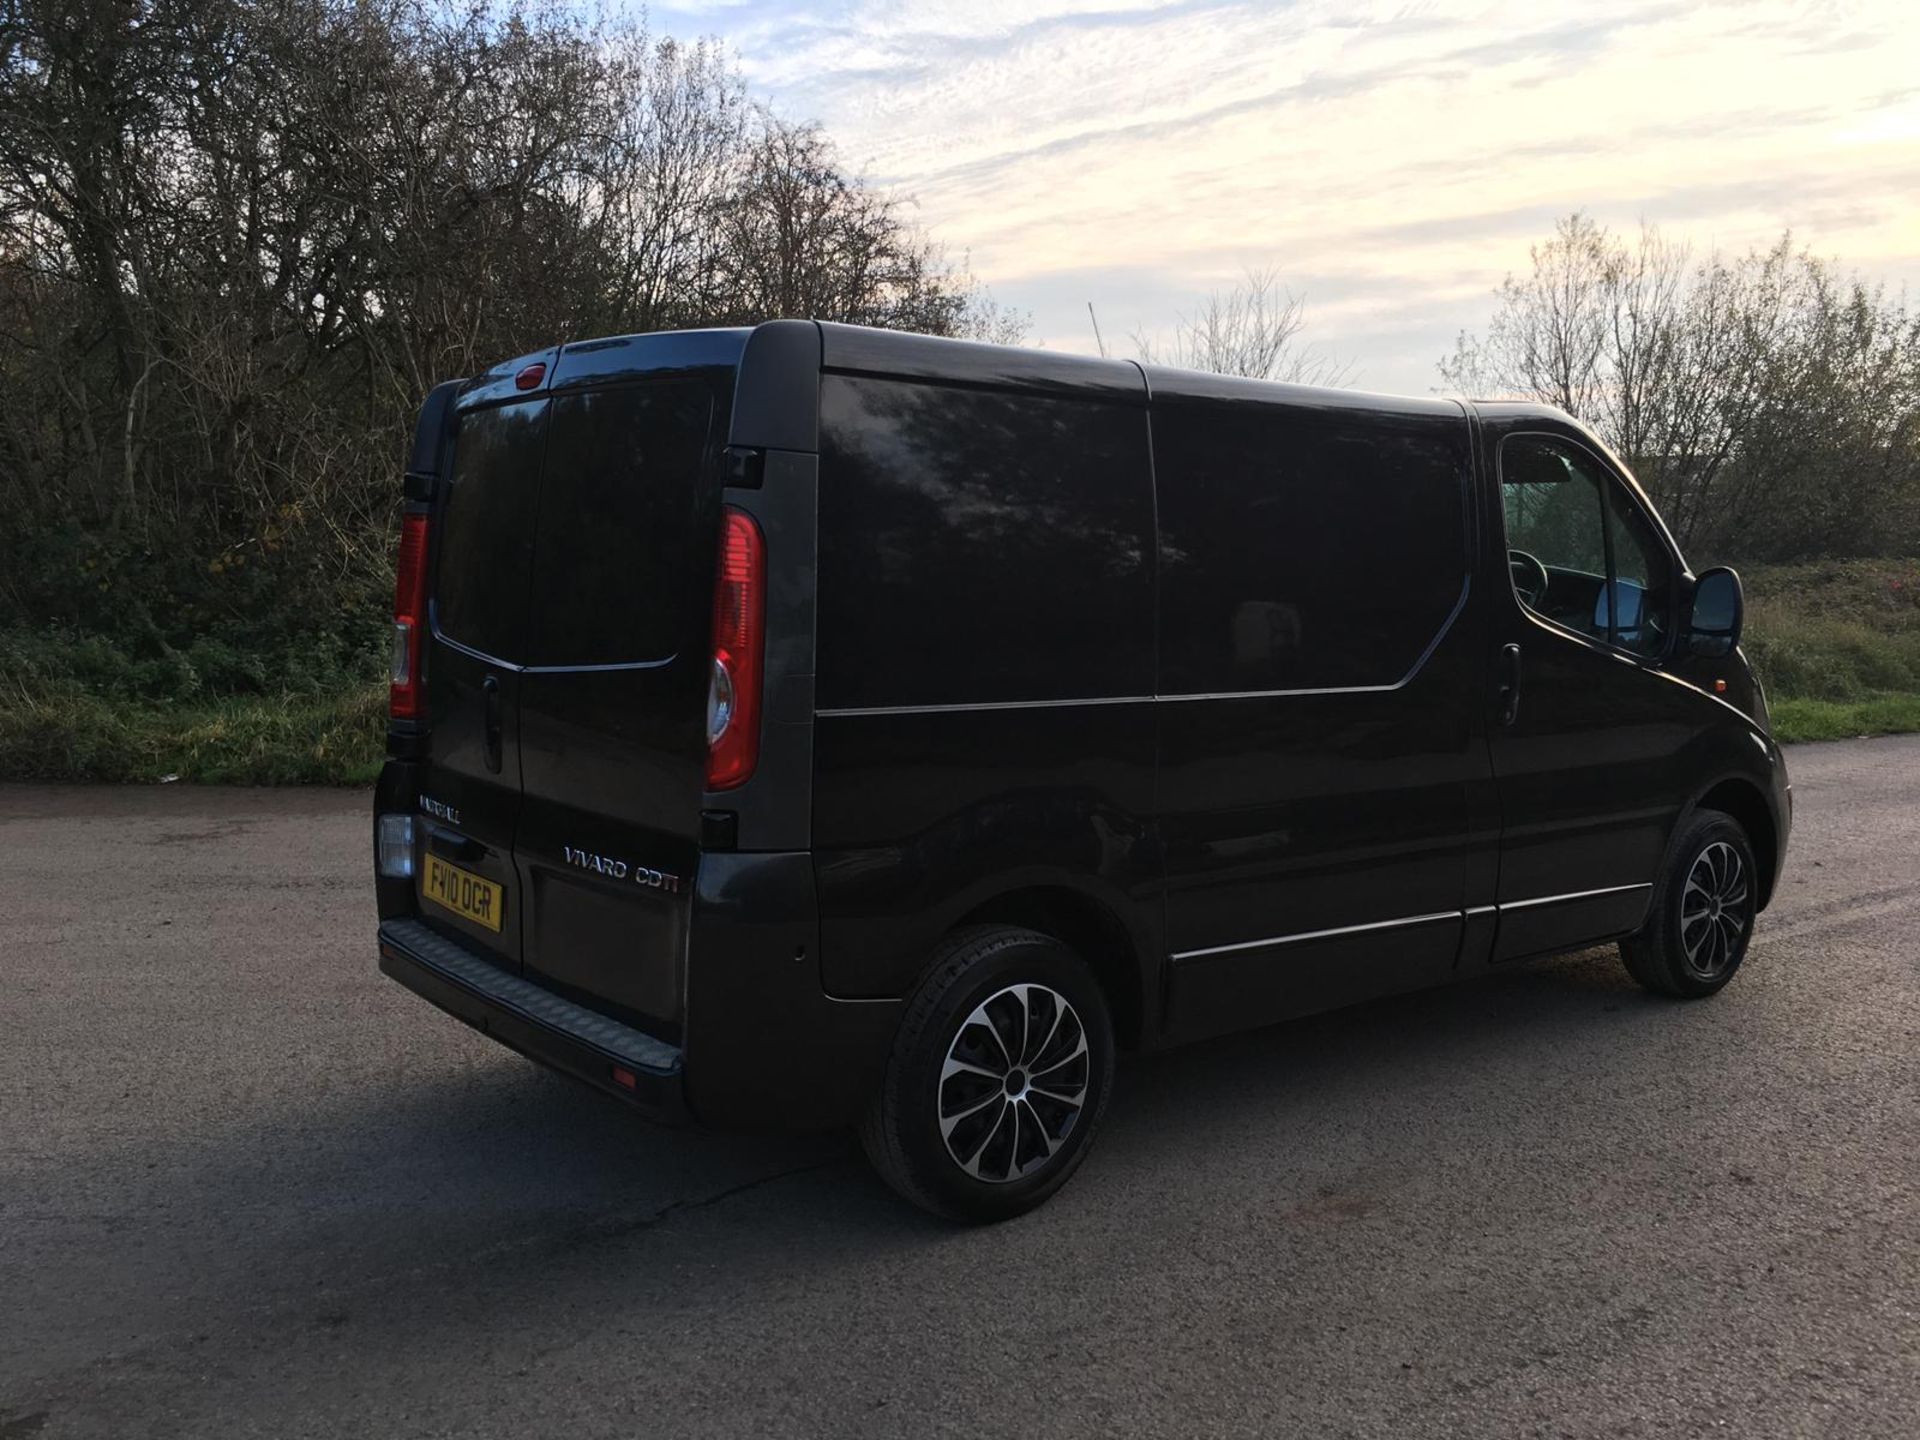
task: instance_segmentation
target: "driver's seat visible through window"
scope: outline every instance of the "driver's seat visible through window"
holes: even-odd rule
[[[1665,649],[1673,566],[1644,512],[1577,446],[1542,435],[1515,435],[1502,442],[1500,472],[1510,571],[1516,595],[1529,610],[1566,628],[1640,655],[1657,655]]]

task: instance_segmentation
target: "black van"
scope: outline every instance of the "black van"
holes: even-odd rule
[[[1707,996],[1733,976],[1778,878],[1791,795],[1759,687],[1739,650],[1741,586],[1724,568],[1695,576],[1625,468],[1586,429],[1550,407],[1369,396],[811,322],[569,343],[435,389],[423,410],[408,472],[397,589],[390,753],[375,799],[380,965],[391,977],[511,1047],[657,1115],[746,1128],[858,1126],[877,1168],[908,1198],[954,1218],[1008,1217],[1042,1202],[1083,1160],[1111,1090],[1116,1053],[1197,1039],[1617,938],[1632,976],[1662,995]]]

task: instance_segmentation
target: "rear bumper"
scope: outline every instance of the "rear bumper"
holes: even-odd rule
[[[837,1000],[822,989],[811,857],[806,852],[706,853],[697,871],[688,951],[686,1020],[680,1049],[496,966],[412,915],[411,896],[398,897],[379,931],[380,967],[386,974],[457,1018],[549,1067],[575,1077],[661,1120],[748,1131],[811,1131],[842,1127],[857,1121],[880,1084],[905,1002],[897,999]],[[616,1067],[634,1078],[631,1088],[614,1080]]]
[[[394,919],[379,927],[379,964],[384,973],[448,1013],[537,1062],[574,1077],[662,1121],[675,1124],[687,1118],[681,1051],[668,1044],[493,966],[415,919]],[[632,1078],[631,1086],[616,1078],[616,1071]]]

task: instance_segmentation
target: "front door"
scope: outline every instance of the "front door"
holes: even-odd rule
[[[1488,517],[1491,543],[1484,547],[1493,703],[1490,748],[1500,801],[1502,834],[1493,958],[1498,961],[1578,946],[1631,931],[1639,925],[1685,788],[1685,747],[1694,730],[1687,692],[1659,668],[1672,642],[1680,563],[1658,522],[1625,478],[1573,426],[1530,418],[1488,428],[1486,440],[1500,499]]]

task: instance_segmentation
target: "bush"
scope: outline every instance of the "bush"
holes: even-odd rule
[[[1743,574],[1748,604],[1745,646],[1772,698],[1853,702],[1886,693],[1920,693],[1920,561],[1908,560],[1823,562],[1756,568]]]

